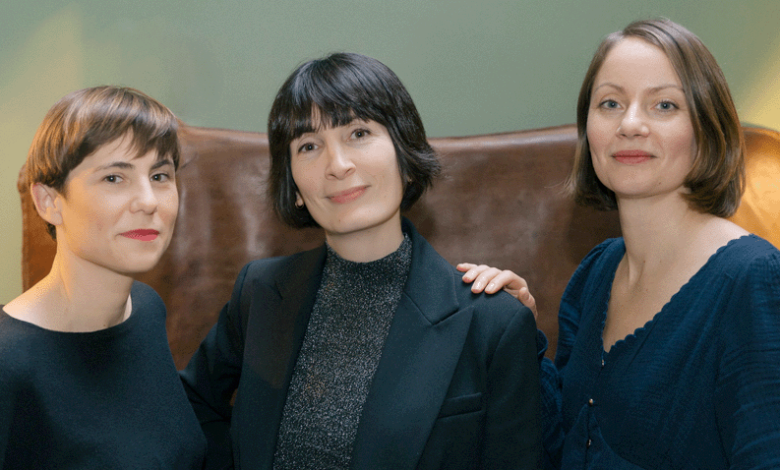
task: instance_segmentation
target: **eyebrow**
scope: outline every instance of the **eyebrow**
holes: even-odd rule
[[[683,91],[682,87],[675,84],[664,84],[659,86],[653,87],[649,89],[650,93],[656,93],[662,90],[669,88],[674,88]],[[593,87],[593,92],[605,86],[609,86],[614,88],[621,92],[625,91],[623,87],[610,82],[606,82],[601,84],[594,88]]]
[[[136,167],[133,164],[125,161],[116,161],[99,167],[94,170],[97,171],[101,171],[113,168],[124,169],[132,169]],[[159,160],[153,165],[152,164],[151,171],[167,165],[173,166],[173,162],[168,158],[164,158]]]

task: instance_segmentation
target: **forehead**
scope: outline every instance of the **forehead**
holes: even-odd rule
[[[292,130],[292,140],[296,139],[306,133],[313,133],[350,124],[353,120],[369,120],[351,108],[345,107],[341,107],[328,111],[323,111],[320,107],[313,105],[309,113],[298,117]]]
[[[156,162],[165,159],[166,155],[161,155],[155,147],[145,148],[140,147],[138,142],[134,140],[132,134],[129,133],[100,146],[94,151],[83,159],[73,170],[93,168],[119,162],[130,163],[135,160],[151,157],[151,161]]]
[[[639,38],[629,37],[621,40],[608,52],[594,80],[594,88],[605,82],[612,83],[621,86],[653,87],[673,85],[682,86],[680,79],[670,60],[662,49]]]

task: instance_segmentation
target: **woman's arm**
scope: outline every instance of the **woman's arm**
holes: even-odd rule
[[[729,307],[725,313],[723,326],[724,346],[716,388],[716,414],[723,448],[728,452],[732,468],[759,469],[780,468],[780,253],[776,252],[772,257],[753,263],[741,285],[740,294],[731,296]]]
[[[539,373],[535,322],[531,313],[528,309],[524,308],[514,315],[502,335],[493,355],[487,372],[488,390],[484,443],[481,468],[490,469],[532,469],[537,468],[541,459],[541,427]]]
[[[184,388],[208,441],[208,451],[205,468],[224,468],[232,463],[232,453],[230,437],[230,425],[232,413],[232,399],[239,382],[242,364],[244,336],[242,326],[241,297],[245,278],[248,268],[248,264],[241,271],[236,281],[230,301],[223,307],[216,324],[210,331],[186,367],[180,374]]]

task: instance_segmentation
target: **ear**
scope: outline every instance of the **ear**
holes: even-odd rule
[[[295,204],[296,208],[300,209],[304,207],[304,201],[298,191],[296,191],[296,199]]]
[[[38,213],[44,221],[55,226],[62,224],[61,205],[62,195],[54,189],[41,183],[35,183],[31,185],[30,190],[33,202]]]

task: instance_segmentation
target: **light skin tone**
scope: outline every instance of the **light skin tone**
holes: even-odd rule
[[[290,143],[292,176],[298,188],[296,205],[305,205],[313,219],[324,229],[328,245],[344,259],[361,262],[377,260],[395,251],[403,240],[401,225],[400,206],[404,191],[404,187],[398,166],[395,148],[386,128],[377,122],[356,119],[344,126],[324,128],[302,135]]]
[[[587,132],[593,164],[600,181],[615,193],[626,252],[615,273],[603,336],[603,347],[608,351],[613,345],[650,321],[719,248],[734,239],[748,234],[745,230],[724,219],[697,211],[682,197],[688,190],[682,183],[692,167],[696,152],[696,145],[689,111],[680,79],[663,51],[640,39],[627,37],[613,47],[596,76],[593,88],[587,126]],[[504,282],[515,285],[522,279],[513,274],[492,281],[501,287]],[[482,274],[490,271],[481,269]]]
[[[178,209],[178,199],[173,162],[167,157],[160,159],[155,150],[140,156],[131,146],[131,139],[126,136],[100,147],[69,173],[62,193],[40,183],[31,185],[31,192],[37,211],[45,221],[56,227],[57,249],[51,271],[44,279],[3,308],[11,316],[50,330],[69,332],[87,332],[100,330],[119,324],[129,316],[132,309],[130,294],[134,274],[151,270],[169,245]]]

